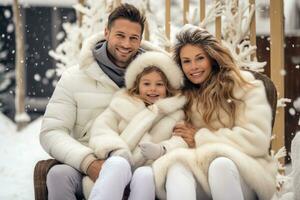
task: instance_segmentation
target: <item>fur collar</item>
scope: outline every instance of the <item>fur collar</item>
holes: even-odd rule
[[[128,121],[132,119],[137,113],[146,108],[146,106],[144,102],[138,98],[130,96],[128,94],[125,89],[123,89],[118,92],[115,95],[109,106],[113,111],[117,113],[124,119]],[[176,96],[170,97],[158,100],[155,104],[158,108],[160,112],[165,114],[166,115],[174,112],[178,110],[182,109],[186,102],[186,98],[182,95],[178,95]]]

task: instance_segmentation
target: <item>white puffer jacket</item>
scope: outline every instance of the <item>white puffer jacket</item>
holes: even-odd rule
[[[208,180],[208,169],[211,162],[217,157],[226,157],[232,160],[237,166],[241,176],[245,181],[256,193],[259,199],[264,200],[270,200],[276,188],[275,181],[275,176],[277,172],[277,166],[275,161],[270,157],[268,153],[271,137],[271,127],[272,113],[270,105],[268,103],[263,83],[259,80],[256,80],[250,72],[243,72],[242,76],[256,87],[249,88],[242,88],[236,87],[234,91],[235,96],[243,100],[245,104],[237,108],[236,121],[233,128],[224,128],[218,121],[216,116],[213,117],[213,125],[219,128],[215,131],[207,129],[201,114],[194,109],[192,119],[193,124],[199,129],[195,136],[196,149],[177,149],[165,155],[154,162],[153,166],[156,184],[157,194],[160,199],[166,199],[165,185],[168,169],[173,163],[180,162],[192,171],[198,183],[200,183],[207,195],[211,196]],[[226,115],[220,119],[226,119]]]
[[[66,69],[61,77],[47,106],[42,125],[40,136],[40,142],[44,149],[54,158],[61,162],[69,165],[81,171],[81,164],[85,158],[93,153],[92,149],[88,147],[89,135],[87,131],[96,117],[106,109],[115,93],[120,89],[99,67],[93,56],[92,50],[98,42],[104,39],[104,35],[98,34],[85,41],[80,56],[80,61],[79,65]],[[145,41],[142,41],[142,48],[146,50],[153,50],[162,51]]]

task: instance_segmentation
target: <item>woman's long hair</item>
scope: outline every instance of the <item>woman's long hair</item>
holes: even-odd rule
[[[192,109],[193,104],[196,103],[197,111],[203,114],[203,121],[207,124],[207,128],[214,130],[217,127],[213,127],[211,120],[214,113],[216,114],[219,122],[225,127],[233,127],[237,110],[237,105],[243,102],[234,96],[233,90],[236,85],[244,85],[249,84],[241,75],[237,66],[229,50],[222,46],[218,40],[206,30],[199,28],[191,28],[183,30],[176,35],[176,41],[173,48],[174,58],[178,65],[182,67],[180,56],[180,52],[183,46],[188,44],[200,47],[207,53],[212,60],[212,70],[208,78],[204,82],[199,85],[193,84],[185,75],[185,83],[183,91],[188,100],[185,110],[188,121],[191,121]],[[222,109],[227,116],[229,120],[222,120],[221,115]]]

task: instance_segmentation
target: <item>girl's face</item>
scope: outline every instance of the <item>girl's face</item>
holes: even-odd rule
[[[139,87],[139,95],[145,100],[150,103],[155,103],[158,99],[165,98],[166,96],[167,91],[166,86],[161,76],[158,72],[154,71],[151,72],[142,76],[140,80]]]
[[[186,77],[193,83],[199,85],[205,81],[208,77],[210,74],[212,70],[212,61],[208,54],[200,47],[193,45],[188,44],[184,46],[183,46],[180,51],[180,58],[183,71]]]

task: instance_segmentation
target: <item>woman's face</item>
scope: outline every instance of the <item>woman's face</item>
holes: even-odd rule
[[[151,72],[142,76],[139,85],[139,92],[140,96],[148,102],[151,103],[155,103],[158,99],[165,98],[166,96],[167,91],[166,86],[161,76],[158,72],[154,71],[152,72]]]
[[[199,85],[205,81],[207,79],[210,74],[212,70],[212,61],[208,54],[200,47],[198,46],[188,44],[184,46],[183,46],[180,51],[180,58],[183,71],[186,77],[193,83]]]

